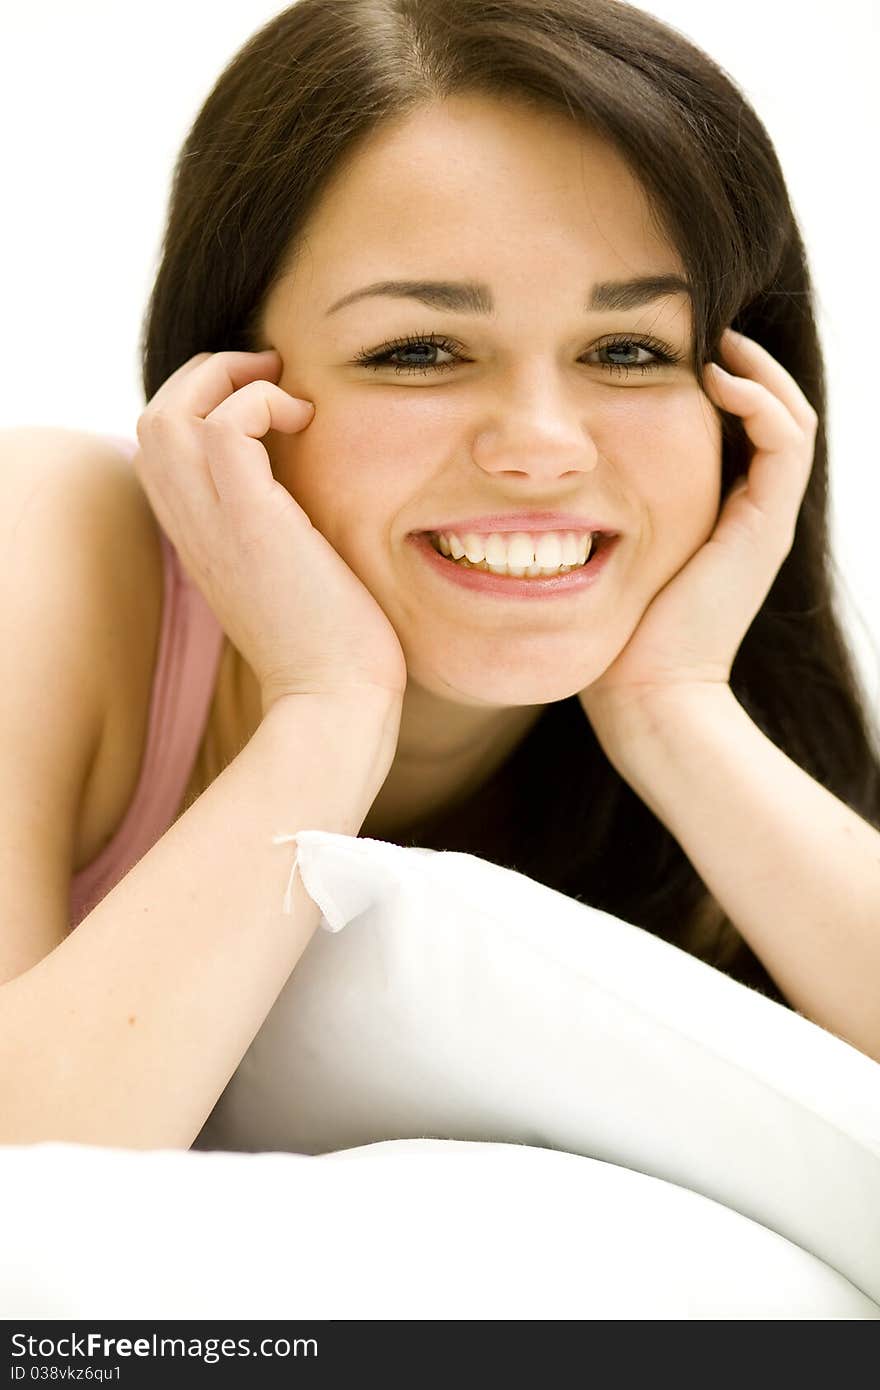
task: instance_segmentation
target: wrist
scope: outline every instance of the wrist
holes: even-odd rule
[[[630,703],[618,712],[617,724],[596,729],[597,737],[610,763],[641,800],[680,842],[688,833],[692,808],[699,805],[707,786],[714,783],[718,766],[728,758],[732,749],[748,748],[748,733],[755,727],[729,687],[716,686],[701,688],[681,687],[664,691],[662,696]]]
[[[653,747],[658,739],[671,740],[677,736],[688,737],[688,730],[703,717],[714,719],[742,709],[729,685],[716,683],[683,684],[657,688],[616,700],[595,701],[584,707],[595,733],[607,756],[622,773],[624,764],[636,766],[641,750]]]
[[[289,693],[279,697],[264,709],[261,724],[280,729],[282,739],[301,739],[304,728],[309,738],[326,747],[328,757],[339,759],[349,766],[366,764],[368,780],[375,781],[377,793],[387,776],[396,755],[404,694],[374,685],[325,692]]]

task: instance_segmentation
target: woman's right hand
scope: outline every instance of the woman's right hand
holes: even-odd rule
[[[137,421],[138,450],[132,462],[155,515],[230,639],[254,673],[262,692],[264,718],[275,701],[289,694],[354,695],[366,688],[387,691],[390,697],[401,701],[407,678],[405,658],[394,628],[373,596],[274,475],[261,439],[270,429],[291,434],[308,428],[315,408],[274,384],[281,372],[281,356],[274,350],[257,353],[230,351],[197,354],[166,379]]]

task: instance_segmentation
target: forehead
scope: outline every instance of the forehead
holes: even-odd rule
[[[356,280],[437,271],[472,269],[476,278],[493,278],[490,270],[521,267],[532,278],[536,263],[580,268],[579,281],[667,271],[685,273],[679,255],[657,228],[643,189],[623,159],[609,143],[558,113],[533,108],[522,102],[462,95],[425,106],[377,129],[339,166],[303,229],[311,273],[340,294]]]

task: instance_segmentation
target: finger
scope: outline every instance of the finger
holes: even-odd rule
[[[154,414],[167,410],[188,416],[203,419],[233,392],[259,378],[277,380],[281,370],[281,356],[274,350],[257,353],[229,351],[199,354],[169,376],[152,398],[147,409]]]
[[[168,377],[151,399],[137,423],[137,436],[141,445],[150,444],[147,454],[140,447],[133,460],[135,471],[160,523],[167,532],[180,535],[191,523],[182,515],[187,509],[198,511],[221,498],[210,464],[188,468],[178,466],[191,446],[187,437],[194,424],[206,428],[205,421],[196,412],[202,405],[218,405],[240,386],[258,377],[277,376],[281,369],[281,357],[274,349],[257,354],[244,352],[198,353]],[[258,445],[252,445],[256,464],[265,463],[265,454]],[[173,524],[185,520],[186,527]],[[224,475],[233,471],[227,464]],[[226,453],[231,456],[234,451],[231,447]]]
[[[292,396],[275,384],[259,379],[246,384],[221,402],[198,426],[210,441],[207,453],[208,464],[219,498],[232,500],[237,494],[249,493],[253,497],[272,477],[270,462],[261,440],[271,428],[282,433],[302,430],[313,414],[313,404]]]
[[[750,440],[761,451],[776,453],[803,444],[804,431],[783,402],[757,381],[731,374],[716,364],[710,364],[711,372],[707,367],[707,379],[714,397],[721,408],[742,418]]]
[[[205,418],[205,425],[221,425],[253,439],[260,439],[272,428],[282,431],[301,429],[314,413],[314,403],[292,395],[274,383],[258,378],[240,387],[237,391],[223,399]]]
[[[818,416],[791,375],[767,350],[750,338],[727,329],[720,340],[724,361],[733,374],[757,380],[782,402],[802,429],[808,433],[815,432]]]
[[[812,467],[814,444],[813,435],[807,436],[783,403],[758,382],[730,375],[716,367],[711,374],[715,394],[722,409],[741,416],[749,438],[757,448],[749,466],[744,490],[747,499],[775,526],[781,526],[791,540]]]

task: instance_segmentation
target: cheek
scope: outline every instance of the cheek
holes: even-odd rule
[[[626,421],[626,426],[645,448],[648,456],[655,456],[665,467],[672,457],[686,470],[693,468],[699,471],[705,469],[707,460],[715,460],[720,467],[722,435],[721,415],[699,388],[693,379],[674,390],[634,392],[633,416]]]
[[[398,406],[374,391],[373,398],[325,415],[324,421],[317,420],[293,447],[287,478],[320,505],[338,537],[346,536],[348,546],[358,545],[365,550],[366,538],[386,539],[411,517],[414,525],[421,519],[411,513],[449,449],[449,423],[425,420],[425,411],[414,422],[412,409],[403,402]]]
[[[371,432],[368,422],[361,416],[346,417],[344,412],[330,412],[325,409],[307,429],[298,434],[275,434],[270,452],[274,475],[305,510],[313,524],[329,536],[354,515],[366,517],[375,511],[379,497],[387,495],[389,467],[387,451]]]
[[[645,523],[646,539],[652,559],[664,573],[674,573],[710,536],[717,520],[721,494],[722,433],[720,416],[696,387],[669,397],[643,419],[638,451],[630,450],[629,483],[641,505]]]
[[[387,440],[383,442],[360,415],[348,424],[340,417],[316,422],[299,436],[276,436],[278,442],[271,451],[274,476],[292,495],[316,527],[368,588],[381,588],[387,581],[391,537],[400,530],[400,517],[408,515],[414,490],[415,472],[403,466]]]
[[[371,486],[385,495],[389,511],[418,505],[419,498],[432,491],[432,482],[443,473],[451,454],[467,448],[468,432],[462,405],[455,406],[452,396],[412,386],[399,391],[376,389],[355,393],[335,431],[339,447],[364,476],[371,479]]]
[[[383,485],[406,470],[417,471],[420,459],[429,456],[434,435],[448,444],[448,425],[428,416],[427,411],[416,412],[404,402],[397,404],[377,392],[367,392],[354,399],[342,408],[324,407],[301,437],[291,436],[292,456],[304,472],[315,473],[320,469],[336,485],[345,485],[350,479],[356,487],[362,478],[367,488]]]

